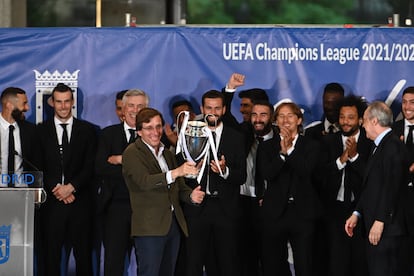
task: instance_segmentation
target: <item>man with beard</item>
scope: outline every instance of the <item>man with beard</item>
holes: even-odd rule
[[[353,95],[349,95],[339,102],[339,120],[340,132],[323,137],[323,147],[326,152],[325,182],[322,192],[322,200],[327,211],[326,222],[326,229],[328,241],[329,271],[328,275],[337,276],[363,276],[368,274],[365,253],[364,242],[360,226],[354,230],[354,239],[349,239],[343,229],[344,222],[355,208],[356,203],[359,199],[361,194],[363,176],[367,161],[374,143],[366,137],[365,131],[361,128],[363,115],[367,105],[363,99]]]
[[[323,113],[322,121],[315,124],[313,122],[305,128],[305,136],[309,137],[318,141],[321,141],[322,137],[339,131],[338,118],[338,113],[337,104],[344,96],[344,88],[338,83],[333,82],[327,84],[324,88],[322,99],[323,109],[324,115]],[[326,236],[325,229],[323,222],[324,217],[321,217],[316,225],[317,230],[314,239],[315,246],[314,247],[314,257],[313,276],[330,276],[325,263],[326,259],[326,255],[325,254],[328,248],[325,237]],[[322,188],[320,184],[322,183],[321,179],[316,179],[314,182],[318,193],[320,196]],[[317,175],[321,176],[325,173],[321,171]]]
[[[328,134],[335,133],[339,131],[338,120],[338,109],[337,105],[340,100],[344,97],[344,88],[338,83],[330,83],[325,86],[323,94],[323,107],[324,115],[321,122],[315,125],[307,127],[305,131],[305,135],[314,139],[319,140],[323,136]]]
[[[26,171],[30,171],[37,170],[29,163],[32,159],[33,161],[35,144],[36,139],[34,134],[35,130],[35,126],[29,122],[25,121],[25,117],[24,113],[29,110],[28,100],[25,91],[16,87],[8,87],[2,92],[1,97],[2,109],[0,118],[1,148],[1,153],[2,174],[11,174]],[[5,183],[1,182],[0,187],[14,186],[14,183]],[[16,184],[17,187],[22,184]]]
[[[402,270],[401,275],[414,275],[414,146],[413,142],[414,120],[414,86],[411,86],[404,89],[402,96],[402,100],[401,109],[404,116],[403,120],[396,121],[393,125],[393,131],[405,144],[408,151],[410,161],[409,174],[405,192],[405,201],[406,220],[408,233],[406,242],[403,243],[402,258]]]
[[[72,110],[75,103],[72,88],[62,83],[58,83],[52,91],[51,101],[54,111],[53,117],[37,126],[36,130],[39,140],[36,150],[37,165],[44,172],[44,186],[48,196],[46,202],[42,205],[41,214],[41,230],[45,244],[45,275],[61,275],[60,264],[63,244],[72,246],[76,263],[76,275],[92,275],[92,256],[91,251],[92,241],[91,237],[92,203],[91,190],[94,178],[94,165],[96,150],[96,127],[91,123],[73,117]]]
[[[256,156],[257,150],[262,142],[273,138],[274,135],[277,135],[277,131],[272,127],[273,107],[268,101],[259,100],[253,103],[251,113],[251,123],[253,127],[255,139],[251,146],[246,161],[247,175],[246,182],[240,187],[240,194],[243,217],[241,221],[240,238],[242,275],[251,276],[263,275],[261,266],[260,249],[261,230],[260,208],[265,189],[265,181],[260,177],[259,172],[256,168],[256,160],[261,157]],[[288,276],[290,272],[288,262],[286,261],[286,270]],[[287,247],[286,249],[286,260],[287,260]]]
[[[241,276],[240,267],[238,245],[239,220],[242,215],[241,211],[239,194],[240,186],[246,181],[246,155],[244,151],[244,138],[242,134],[232,128],[222,124],[222,117],[226,111],[223,94],[215,90],[210,90],[203,95],[201,110],[204,115],[211,114],[215,116],[208,116],[208,127],[215,135],[215,143],[218,150],[218,165],[215,161],[211,153],[206,156],[206,166],[202,171],[201,187],[206,193],[203,203],[199,206],[184,205],[184,209],[189,230],[189,237],[185,240],[187,276],[202,276],[205,264],[211,248],[216,259],[218,275],[227,276]]]
[[[259,101],[269,101],[268,95],[265,90],[258,88],[254,88],[240,91],[239,95],[240,101],[240,107],[239,111],[242,116],[242,122],[238,122],[234,115],[232,113],[231,108],[234,94],[237,88],[244,85],[245,77],[244,75],[237,73],[233,73],[228,81],[227,85],[221,90],[224,96],[225,102],[226,112],[223,117],[223,123],[236,129],[244,134],[246,140],[245,147],[245,153],[248,154],[251,146],[255,139],[254,131],[253,127],[251,123],[251,114],[254,102]]]

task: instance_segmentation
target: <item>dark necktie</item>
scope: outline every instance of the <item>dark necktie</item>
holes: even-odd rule
[[[217,184],[214,180],[214,177],[212,177],[214,174],[215,173],[211,171],[210,165],[207,167],[209,168],[208,173],[208,188],[211,195],[216,196],[218,195]],[[210,147],[209,163],[209,165],[211,161],[214,160],[214,156],[212,151]],[[218,148],[216,144],[216,134],[214,130],[212,133],[214,143],[216,146],[216,150],[218,150]],[[217,157],[220,159],[220,156]]]
[[[255,158],[255,191],[256,197],[260,198],[263,196],[265,188],[264,186],[264,182],[261,176],[260,177],[259,166],[259,162],[260,158],[258,156],[258,150],[261,143],[263,142],[264,138],[259,136],[256,137],[257,143],[257,148]]]
[[[8,154],[8,172],[10,176],[14,173],[15,169],[15,151],[14,134],[13,134],[15,127],[12,125],[10,125],[9,128],[9,135]],[[8,185],[10,187],[14,186],[11,180],[13,178],[10,178]]]
[[[413,148],[413,137],[414,125],[410,125],[409,128],[409,129],[406,141],[406,145],[409,150],[412,150]]]
[[[63,129],[62,140],[63,153],[67,149],[69,142],[67,130],[67,124],[62,124],[64,123],[60,124]]]
[[[128,143],[129,144],[134,143],[135,141],[136,130],[134,129],[130,129],[132,128],[128,129],[129,133],[130,133],[130,137]]]
[[[332,123],[328,128],[328,133],[331,134],[335,133],[335,127]]]

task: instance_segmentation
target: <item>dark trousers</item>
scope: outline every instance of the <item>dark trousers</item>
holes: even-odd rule
[[[73,252],[76,263],[76,276],[88,276],[92,275],[92,262],[91,221],[92,221],[87,202],[78,201],[71,204],[65,204],[52,198],[49,203],[45,203],[45,210],[42,210],[42,218],[44,222],[42,229],[45,234],[43,243],[45,252],[45,275],[50,276],[56,276],[60,275],[61,265],[62,247],[67,245],[73,248]]]
[[[108,276],[117,275],[124,275],[125,265],[125,257],[130,257],[133,241],[130,236],[131,230],[131,209],[129,201],[114,201],[109,204],[105,210],[104,217],[104,233],[103,242],[105,250],[104,265],[104,275]]]
[[[203,266],[206,265],[208,276],[240,276],[240,265],[238,247],[239,238],[238,237],[238,219],[227,216],[223,211],[221,206],[220,199],[207,197],[204,200],[204,204],[202,212],[197,216],[192,216],[187,218],[187,222],[189,230],[189,236],[186,240],[186,256],[187,276],[203,276]],[[209,272],[207,261],[211,255],[211,249],[213,249],[213,255],[215,258],[217,271],[214,273]]]
[[[328,275],[335,276],[364,276],[368,275],[368,271],[365,248],[366,247],[365,240],[362,235],[361,226],[362,228],[362,223],[357,224],[357,226],[354,230],[354,234],[352,238],[347,235],[344,230],[344,225],[346,220],[352,212],[353,208],[349,208],[342,202],[337,201],[334,205],[330,206],[329,214],[324,225],[327,233],[325,242],[328,246],[328,249],[325,253],[325,267],[328,262],[329,264],[329,271]]]
[[[242,275],[247,276],[258,276],[263,274],[261,270],[261,245],[260,243],[262,230],[260,216],[260,209],[258,201],[256,197],[253,197],[241,195],[240,197],[243,214],[240,225],[240,247],[241,267]]]
[[[399,275],[404,276],[414,276],[414,234],[410,234],[403,238],[402,247],[400,253],[400,258],[401,262]]]
[[[312,275],[312,249],[314,230],[314,221],[302,218],[300,213],[295,210],[295,203],[289,203],[283,215],[277,219],[264,218],[263,227],[262,246],[263,266],[264,276],[272,276],[276,275],[281,276],[290,275],[290,270],[287,269],[287,242],[289,241],[291,245],[293,254],[295,273],[296,276],[308,276]]]
[[[174,215],[169,232],[164,236],[138,236],[134,237],[135,249],[138,271],[137,276],[173,276],[177,259],[180,242],[180,235],[181,235],[179,227]]]
[[[403,238],[402,236],[382,236],[380,242],[376,245],[370,245],[368,239],[366,243],[367,245],[367,258],[369,273],[369,275],[382,276],[401,276],[399,274],[400,264],[399,255]]]

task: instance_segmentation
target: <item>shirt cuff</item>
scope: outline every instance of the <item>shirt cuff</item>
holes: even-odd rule
[[[351,163],[355,161],[356,161],[359,156],[359,153],[357,153],[354,157],[349,159],[349,160]]]
[[[353,211],[353,213],[352,214],[357,216],[359,219],[361,216],[361,214],[357,211]]]
[[[170,170],[171,171],[167,171],[166,176],[167,185],[168,184],[170,184],[174,182],[176,180],[172,178],[172,171]]]
[[[227,179],[229,175],[229,169],[226,165],[224,172],[223,171],[223,176],[221,176],[225,179]]]
[[[227,84],[226,83],[225,92],[232,93],[233,93],[237,90],[236,89],[232,89],[228,88]]]
[[[341,170],[346,167],[346,163],[347,165],[346,161],[345,163],[342,163],[340,160],[340,158],[339,156],[336,160],[336,164],[339,170]]]

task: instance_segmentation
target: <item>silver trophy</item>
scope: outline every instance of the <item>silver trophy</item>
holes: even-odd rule
[[[189,112],[185,111],[179,113],[177,117],[177,127],[179,124],[180,115],[184,114],[184,115],[178,135],[177,148],[177,153],[181,152],[183,158],[187,161],[191,161],[197,163],[205,156],[209,148],[209,139],[208,134],[206,131],[207,125],[205,122],[197,121],[189,121]],[[197,175],[186,175],[187,178],[197,178]]]

